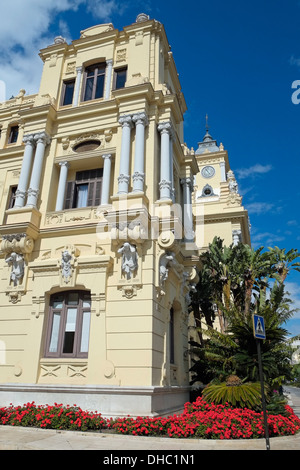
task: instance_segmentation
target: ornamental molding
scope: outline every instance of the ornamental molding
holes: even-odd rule
[[[116,51],[116,62],[122,62],[127,60],[127,49],[125,48],[121,49],[120,49]]]
[[[76,145],[85,141],[93,140],[97,140],[101,141],[100,134],[98,133],[87,133],[81,135],[74,140],[74,142],[73,146],[77,146]]]
[[[137,296],[137,291],[141,289],[142,289],[142,285],[124,285],[122,286],[118,286],[118,291],[119,289],[122,293],[122,297],[124,297],[128,299],[132,299],[133,297]]]
[[[34,246],[34,240],[25,233],[19,233],[15,234],[2,235],[1,250],[5,255],[7,255],[13,252],[17,253],[28,256],[33,250]]]

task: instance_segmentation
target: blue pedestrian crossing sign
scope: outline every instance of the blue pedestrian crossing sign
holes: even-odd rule
[[[253,315],[253,327],[254,337],[258,339],[265,339],[266,337],[265,326],[264,321],[264,317],[257,315]]]

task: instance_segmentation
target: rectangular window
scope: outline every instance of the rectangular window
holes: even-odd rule
[[[50,353],[57,353],[58,349],[58,343],[60,324],[60,312],[53,312],[53,319],[51,335],[49,350]]]
[[[45,355],[47,357],[87,357],[88,353],[90,328],[91,302],[90,293],[82,291],[71,291],[51,296],[48,322],[48,326]]]
[[[170,313],[169,336],[169,343],[170,363],[173,364],[174,364],[175,360],[175,345],[174,341],[175,339],[174,320],[174,312],[173,308],[171,308]]]
[[[17,142],[19,130],[19,126],[16,125],[11,127],[10,130],[8,141],[9,144]]]
[[[82,171],[76,173],[76,180],[68,182],[66,192],[65,205],[64,209],[79,208],[85,207],[96,206],[100,205],[101,200],[101,196],[102,180],[103,169],[95,169]]]
[[[103,97],[106,65],[104,62],[99,64],[95,64],[91,66],[86,68],[85,73],[85,81],[83,97],[83,101],[86,101],[101,98]]]
[[[90,311],[85,311],[84,313],[83,311],[82,331],[81,341],[80,352],[83,353],[87,353],[88,351],[89,342],[90,322]]]
[[[64,334],[63,353],[72,354],[73,354],[76,326],[77,308],[68,308],[67,311],[67,316],[65,329]]]
[[[64,81],[63,83],[62,94],[62,103],[61,101],[62,106],[69,105],[71,105],[73,101],[74,90],[75,86],[75,79],[71,79],[73,80]]]
[[[16,196],[17,186],[11,186],[10,188],[8,200],[7,209],[9,209],[13,208],[15,204],[15,200]]]
[[[127,67],[122,67],[124,68],[115,69],[114,72],[114,89],[117,89],[124,88],[127,78]]]

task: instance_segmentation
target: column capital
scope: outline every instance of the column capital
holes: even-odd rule
[[[119,118],[119,122],[122,126],[123,128],[126,127],[132,128],[132,116],[130,115],[124,115]]]
[[[76,67],[76,73],[79,74],[77,73],[82,73],[83,69],[83,66],[80,66]]]
[[[139,113],[138,113],[132,116],[132,120],[136,125],[138,124],[142,124],[146,127],[148,124],[148,116],[143,112]]]
[[[105,159],[110,160],[112,158],[112,154],[106,154],[102,155],[103,160],[107,160]]]
[[[19,198],[23,200],[25,202],[27,192],[26,194],[26,191],[24,191],[17,189],[16,192],[15,197],[16,199]]]
[[[135,171],[132,176],[134,182],[139,182],[137,181],[144,183],[145,174],[139,171]]]
[[[23,137],[23,143],[24,141],[25,145],[29,145],[31,146],[35,145],[35,143],[34,134],[28,134]]]
[[[40,191],[38,190],[40,189],[37,189],[29,188],[27,192],[28,196],[32,196],[37,199]]]
[[[184,177],[186,178],[182,178],[181,177],[180,182],[182,185],[190,187],[191,190],[193,190],[194,182],[193,183],[193,178],[191,177]]]
[[[172,134],[172,126],[171,122],[164,122],[159,124],[158,125],[158,131],[162,134],[166,133],[170,135]]]
[[[49,135],[45,132],[44,131],[39,133],[38,133],[34,135],[34,140],[38,143],[42,143],[46,145],[50,144],[51,139]]]
[[[159,186],[160,190],[165,189],[171,190],[171,181],[163,180],[162,179],[159,183]]]
[[[69,168],[70,165],[68,161],[63,161],[65,162],[59,162],[59,166],[62,166],[60,167],[64,166],[68,168]]]
[[[193,183],[193,179],[190,177],[183,177],[185,178],[181,178],[180,181],[181,184],[189,185]]]
[[[106,62],[107,65],[111,65],[112,67],[113,63],[113,59],[107,59]]]
[[[120,174],[118,178],[118,183],[124,183],[128,184],[130,179],[129,175],[121,174]]]

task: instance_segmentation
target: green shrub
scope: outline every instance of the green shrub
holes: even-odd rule
[[[259,382],[251,383],[252,382],[244,383],[236,376],[230,376],[227,381],[220,384],[209,384],[203,391],[203,395],[206,400],[212,403],[219,404],[223,404],[227,403],[235,407],[242,408],[246,407],[252,409],[258,409],[261,405],[261,387]]]

